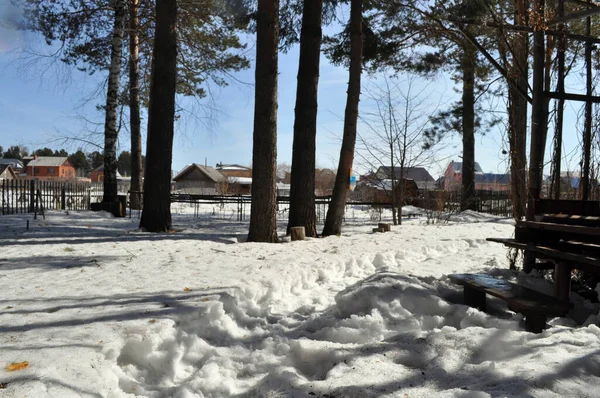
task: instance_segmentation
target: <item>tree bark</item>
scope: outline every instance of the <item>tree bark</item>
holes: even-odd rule
[[[591,162],[592,140],[592,120],[593,116],[592,111],[592,103],[589,99],[585,105],[585,120],[583,140],[582,167],[580,189],[580,198],[585,201],[589,199],[590,189],[590,176]],[[591,96],[593,92],[592,56],[592,42],[586,42],[585,49],[586,77],[586,95]],[[589,16],[586,20],[586,35],[591,35],[591,19]]]
[[[138,0],[130,0],[129,7],[130,20],[129,21],[129,48],[130,52],[129,63],[129,85],[131,148],[131,184],[130,189],[132,193],[130,196],[130,205],[131,209],[141,209],[142,173],[142,152],[141,131],[140,108],[139,69],[140,69],[139,54],[139,22],[138,11],[139,5]]]
[[[519,89],[511,84],[509,88],[509,123],[510,133],[509,137],[511,168],[511,189],[513,208],[513,216],[517,221],[525,217],[526,199],[526,152],[527,130],[527,115],[528,103],[526,98],[521,94]],[[525,32],[515,33],[513,62],[510,66],[510,73],[515,79],[516,84],[521,88],[521,92],[527,92],[528,64],[528,34]],[[525,0],[516,0],[515,15],[515,25],[526,26],[526,12],[527,8]]]
[[[562,145],[563,127],[565,100],[561,98],[558,100],[556,112],[556,119],[554,143],[554,149],[552,167],[553,174],[552,177],[552,197],[556,200],[560,199],[561,191],[561,174],[562,152]],[[565,62],[566,40],[564,36],[558,36],[557,60],[558,64],[557,69],[557,86],[556,91],[560,94],[565,94],[564,82],[565,78]],[[564,16],[564,2],[559,0],[557,14],[559,18]],[[558,29],[564,32],[565,28],[564,24],[560,24]]]
[[[300,39],[300,54],[297,84],[291,176],[290,207],[289,211],[288,232],[291,227],[304,226],[307,237],[317,237],[316,224],[315,201],[315,160],[317,127],[318,89],[320,54],[322,35],[321,33],[323,0],[305,0],[303,7],[302,29]]]
[[[474,132],[475,112],[474,108],[475,98],[474,92],[475,88],[475,66],[477,53],[475,48],[469,41],[465,40],[463,46],[463,57],[462,61],[463,77],[463,85],[462,102],[463,108],[462,131],[463,150],[462,181],[462,193],[461,210],[475,210],[475,145]]]
[[[528,182],[527,213],[526,211],[527,220],[533,221],[535,212],[535,200],[540,198],[542,180],[544,147],[544,135],[547,115],[544,115],[544,97],[543,93],[544,87],[545,61],[545,46],[544,33],[541,26],[536,26],[534,33],[533,58],[533,76],[532,80],[533,88],[532,102],[531,129],[530,160]],[[543,0],[535,0],[533,9],[539,15],[544,16],[544,4]],[[529,272],[531,264],[524,264],[524,270]]]
[[[277,242],[276,190],[277,108],[278,65],[279,7],[278,0],[259,0],[257,15],[257,49],[255,79],[255,98],[253,144],[253,172],[252,203],[248,241],[255,242]]]
[[[117,171],[118,165],[116,152],[117,148],[118,131],[117,126],[117,112],[118,104],[119,84],[121,69],[121,62],[123,43],[125,16],[125,0],[113,0],[112,5],[115,15],[112,37],[111,56],[111,61],[109,71],[105,117],[104,170],[103,190],[104,188],[103,202],[116,202],[118,193],[117,180]]]
[[[329,207],[323,232],[324,236],[341,234],[341,229],[349,185],[350,175],[353,162],[356,138],[362,67],[363,36],[362,23],[362,14],[363,0],[352,0],[350,18],[351,46],[348,89],[344,123],[344,130],[339,162],[332,198]]]
[[[150,232],[165,232],[171,229],[170,192],[172,153],[175,111],[175,102],[177,71],[176,64],[177,52],[176,27],[177,23],[177,0],[157,0],[156,9],[156,23],[152,65],[150,93],[147,146],[146,150],[147,158],[144,183],[144,197],[143,210],[140,227]]]

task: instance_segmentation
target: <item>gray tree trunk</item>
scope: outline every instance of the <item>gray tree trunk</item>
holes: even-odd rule
[[[248,241],[255,242],[277,242],[276,191],[277,109],[278,65],[279,13],[279,0],[259,0],[257,15],[257,49],[255,79],[255,96],[253,146],[253,168],[252,203]]]
[[[145,171],[143,209],[140,227],[150,232],[165,232],[171,229],[170,192],[173,136],[174,132],[175,104],[177,73],[177,39],[176,35],[177,17],[177,0],[157,0],[156,9],[156,23],[153,53],[151,78],[147,146],[146,152],[147,160]]]
[[[142,144],[141,135],[140,102],[139,73],[140,66],[139,59],[139,22],[138,11],[139,5],[138,0],[130,0],[129,5],[130,16],[129,25],[129,48],[130,52],[129,63],[129,84],[131,148],[131,184],[130,207],[133,209],[141,209],[142,173]]]
[[[300,54],[297,84],[291,176],[290,207],[289,212],[288,231],[293,227],[301,226],[305,227],[305,235],[309,237],[317,237],[316,224],[315,201],[315,159],[316,145],[319,71],[321,48],[322,31],[321,29],[323,0],[304,0],[302,26],[300,41]]]
[[[105,113],[105,133],[104,156],[104,178],[103,185],[104,191],[103,202],[113,202],[117,201],[117,170],[118,166],[117,159],[117,142],[118,136],[117,119],[118,100],[121,66],[125,18],[125,0],[113,0],[112,4],[115,14],[112,38],[111,55],[111,62],[109,72],[107,94],[107,99]]]
[[[350,180],[350,175],[353,162],[356,138],[362,67],[363,36],[362,19],[363,0],[352,0],[350,18],[351,47],[349,75],[349,81],[345,113],[343,138],[338,167],[332,198],[329,207],[323,232],[323,236],[336,235],[340,234]]]

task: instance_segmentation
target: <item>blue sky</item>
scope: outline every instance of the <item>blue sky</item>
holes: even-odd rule
[[[102,143],[103,114],[94,108],[103,102],[103,97],[85,101],[103,83],[104,75],[89,76],[77,71],[70,71],[61,66],[45,69],[43,64],[32,67],[21,60],[23,43],[45,46],[41,38],[31,35],[24,35],[11,29],[7,23],[9,10],[3,1],[0,8],[0,45],[0,145],[4,147],[20,144],[32,149],[42,147],[63,148],[72,151],[83,145],[85,150],[92,151],[95,147],[77,141],[63,142],[62,137],[78,137],[85,140]],[[204,115],[202,104],[192,100],[181,100],[179,104],[186,109],[176,127],[172,169],[176,171],[193,162],[214,165],[218,162],[252,165],[253,87],[254,72],[253,68],[234,74],[235,80],[226,88],[212,87],[212,93],[217,110],[214,114],[215,123],[209,127],[190,114],[200,117]],[[319,102],[317,148],[317,165],[336,169],[343,123],[348,74],[346,68],[333,66],[322,56],[319,89]],[[278,129],[278,163],[291,163],[298,51],[297,45],[285,54],[280,54]],[[498,130],[483,136],[476,136],[476,159],[486,172],[507,172],[507,156],[501,153],[507,146]],[[450,79],[440,76],[430,83],[422,80],[418,84],[427,87],[427,95],[432,107],[423,113],[424,118],[438,106],[451,103],[456,96]],[[450,159],[460,161],[461,147],[459,135],[455,135],[445,141],[428,168],[433,177],[440,175]],[[120,150],[128,150],[129,135],[125,130],[120,137]],[[361,114],[367,113],[372,105],[363,97],[361,104]],[[363,173],[369,167],[356,163],[355,170]],[[576,139],[567,139],[567,149],[573,146]],[[363,75],[363,84],[369,84],[370,77]],[[147,119],[143,116],[142,127],[145,132]],[[253,55],[253,47],[248,52]]]

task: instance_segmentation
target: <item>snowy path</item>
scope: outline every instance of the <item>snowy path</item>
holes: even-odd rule
[[[593,396],[600,382],[599,328],[594,325],[575,328],[568,319],[554,319],[552,328],[537,336],[523,331],[520,316],[507,311],[502,302],[496,302],[492,316],[459,304],[462,293],[443,276],[455,272],[484,272],[508,276],[505,248],[485,241],[488,236],[509,237],[513,229],[509,222],[475,222],[475,215],[448,226],[425,226],[414,220],[385,234],[371,234],[368,223],[347,226],[342,236],[272,245],[243,243],[248,225],[224,220],[203,221],[187,216],[175,217],[178,233],[157,235],[136,232],[136,222],[85,212],[68,214],[53,212],[44,220],[32,220],[32,231],[25,231],[25,217],[0,217],[0,396],[17,397],[313,397],[447,397],[528,396],[544,397]],[[29,368],[15,372],[5,371],[9,363],[29,361]]]

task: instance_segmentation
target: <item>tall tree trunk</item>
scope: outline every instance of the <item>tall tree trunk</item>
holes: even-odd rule
[[[357,125],[362,67],[363,36],[362,23],[362,14],[363,0],[352,0],[350,18],[351,48],[349,74],[349,81],[345,113],[343,137],[337,173],[332,197],[327,214],[323,234],[325,236],[340,234],[350,180],[350,175],[353,162],[357,130]]]
[[[462,130],[463,150],[462,183],[462,193],[461,210],[475,209],[475,145],[474,130],[475,112],[474,107],[475,97],[474,93],[475,87],[475,66],[477,53],[475,48],[470,42],[465,40],[463,46],[463,58],[462,62],[463,76],[463,86],[462,101],[463,109]]]
[[[142,183],[142,151],[141,132],[140,109],[139,70],[140,66],[139,61],[139,22],[138,11],[139,5],[138,0],[130,0],[129,7],[130,20],[129,21],[129,48],[130,52],[129,63],[129,85],[131,148],[131,184],[130,189],[132,193],[130,196],[130,207],[133,209],[140,209],[141,205],[140,201],[141,197]]]
[[[589,99],[585,105],[585,121],[583,141],[582,168],[580,188],[580,198],[583,200],[588,200],[590,192],[591,153],[592,149],[592,103]],[[586,95],[590,96],[593,94],[592,55],[592,42],[587,42],[585,46],[586,78]],[[591,19],[589,16],[586,20],[586,35],[591,35]]]
[[[533,56],[533,75],[532,82],[533,86],[531,126],[530,162],[529,169],[528,185],[527,220],[533,220],[535,212],[535,200],[540,198],[543,168],[544,144],[544,134],[547,115],[544,114],[544,98],[543,94],[544,86],[545,62],[545,48],[544,33],[541,27],[536,27],[534,33]],[[539,15],[544,16],[544,4],[543,0],[535,0],[533,10]],[[524,264],[524,271],[530,271],[530,264]]]
[[[109,71],[105,117],[104,171],[104,176],[103,185],[104,191],[103,202],[113,202],[117,201],[118,188],[117,185],[117,171],[118,165],[116,152],[118,135],[117,122],[118,97],[121,68],[121,62],[123,43],[125,16],[125,0],[113,0],[112,5],[115,14],[112,37],[111,56],[111,62]]]
[[[276,193],[277,108],[278,65],[279,9],[278,0],[259,0],[257,15],[257,49],[255,79],[255,98],[253,144],[253,168],[252,203],[248,241],[257,242],[277,242]]]
[[[511,168],[511,197],[513,205],[513,216],[517,221],[525,217],[526,199],[526,151],[527,129],[527,115],[528,103],[526,98],[520,94],[518,88],[511,84],[509,88],[509,137]],[[514,77],[517,86],[521,88],[521,92],[527,92],[528,62],[528,32],[515,33],[513,44],[514,54],[509,74]],[[527,5],[525,0],[516,0],[514,21],[516,25],[526,26],[526,15]]]
[[[306,237],[313,237],[317,236],[316,225],[315,200],[315,162],[318,102],[317,98],[318,90],[320,51],[322,36],[322,0],[304,0],[302,27],[300,39],[300,54],[297,84],[291,176],[290,207],[289,212],[288,233],[291,227],[304,226]]]
[[[561,191],[561,173],[563,125],[565,101],[564,99],[559,99],[557,104],[556,115],[556,119],[554,143],[555,144],[553,156],[552,169],[553,173],[552,178],[552,197],[556,200],[560,199]],[[558,62],[557,75],[557,91],[560,95],[565,93],[565,64],[566,38],[563,36],[558,36],[558,51],[557,58]],[[559,18],[564,16],[564,2],[559,0],[557,13]],[[559,30],[564,31],[565,25],[560,23]]]
[[[173,136],[174,132],[175,102],[177,71],[177,39],[176,35],[177,13],[177,0],[157,0],[156,9],[156,24],[152,63],[148,126],[148,134],[146,152],[147,160],[145,169],[143,210],[140,227],[150,232],[165,232],[171,229],[170,192]]]

